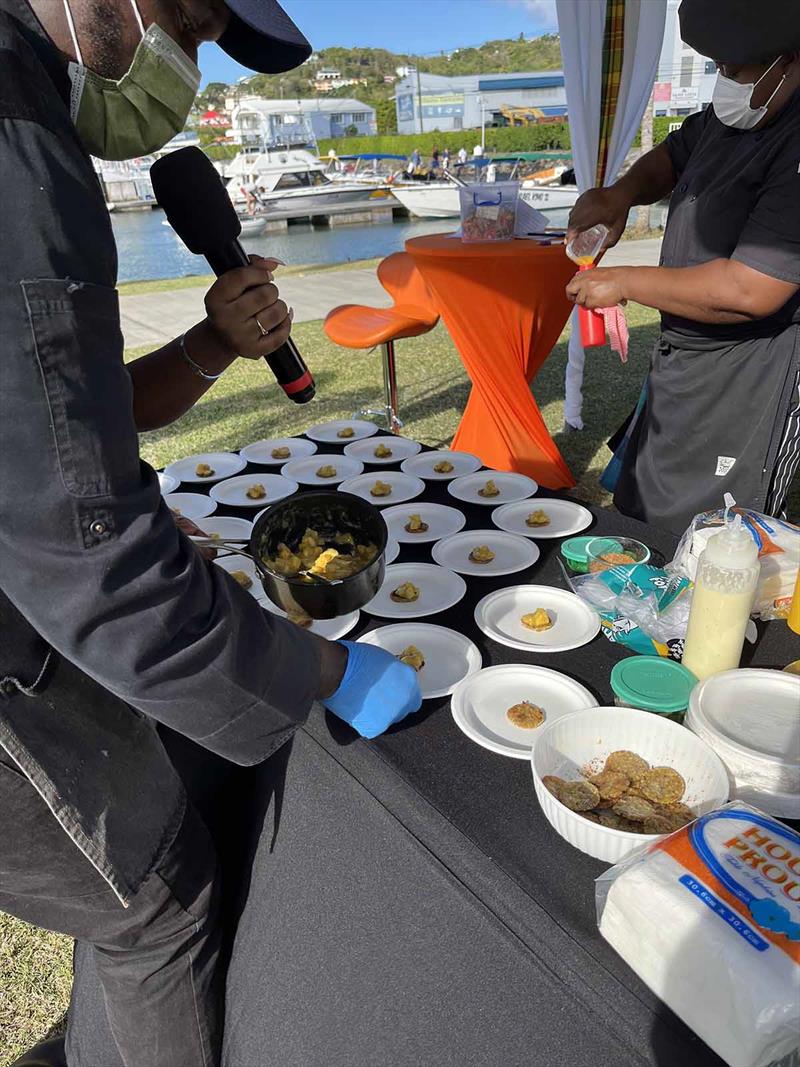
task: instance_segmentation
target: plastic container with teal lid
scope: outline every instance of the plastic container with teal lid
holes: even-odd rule
[[[697,683],[695,676],[681,664],[673,660],[656,656],[632,656],[617,663],[612,671],[610,680],[617,706],[631,707],[659,714],[681,722],[688,706],[691,691]]]
[[[562,557],[573,572],[583,574],[588,572],[588,559],[586,553],[586,548],[589,542],[596,539],[596,534],[588,536],[580,536],[568,538],[562,542],[560,550]]]

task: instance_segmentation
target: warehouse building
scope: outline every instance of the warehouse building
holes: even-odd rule
[[[235,144],[272,147],[305,144],[325,138],[375,134],[377,130],[375,109],[355,98],[275,100],[244,96],[232,110],[232,127],[228,135]]]

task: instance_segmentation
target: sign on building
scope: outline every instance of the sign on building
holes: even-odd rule
[[[464,116],[464,94],[431,94],[423,93],[423,117],[430,118]]]
[[[672,83],[668,81],[656,82],[653,89],[653,99],[655,103],[664,103],[670,101],[672,94]]]
[[[396,105],[398,121],[414,121],[414,98],[412,94],[405,94],[403,95],[398,95],[396,99]]]

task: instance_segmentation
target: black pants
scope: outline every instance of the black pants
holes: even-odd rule
[[[222,1029],[222,977],[218,966],[220,950],[219,893],[216,853],[206,826],[190,802],[174,843],[125,908],[92,865],[61,828],[35,789],[0,749],[0,909],[36,925],[75,937],[92,956],[104,994],[106,1015],[124,1067],[214,1067],[218,1063]],[[85,1028],[68,1026],[67,1056],[70,1067],[98,1067]]]

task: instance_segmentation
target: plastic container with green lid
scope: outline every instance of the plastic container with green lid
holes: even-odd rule
[[[673,660],[656,656],[633,656],[618,662],[612,670],[610,681],[615,695],[615,702],[618,706],[631,707],[667,716],[681,722],[688,706],[690,693],[697,683],[695,676],[681,664]]]

